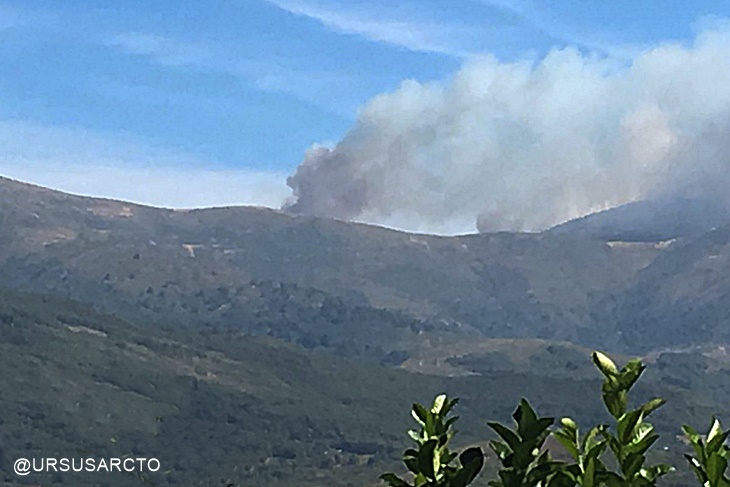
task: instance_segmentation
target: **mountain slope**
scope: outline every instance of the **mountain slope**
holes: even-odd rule
[[[659,199],[634,202],[572,220],[552,228],[549,232],[557,234],[581,234],[607,240],[647,242],[654,242],[701,234],[714,228],[730,225],[730,214],[725,206],[708,200],[692,199],[678,197],[672,198],[665,197]]]
[[[575,355],[576,368],[561,371],[561,351],[525,350],[527,362],[510,370],[481,370],[479,375],[444,378],[355,363],[326,354],[307,352],[276,340],[246,336],[225,329],[200,332],[178,327],[169,329],[123,321],[97,312],[85,305],[54,298],[0,291],[0,472],[0,483],[16,480],[9,472],[10,466],[19,457],[155,457],[161,461],[161,473],[148,476],[155,485],[222,485],[227,478],[244,485],[305,487],[319,485],[363,486],[375,481],[379,472],[397,467],[397,457],[406,444],[405,430],[412,425],[408,412],[411,401],[425,402],[441,391],[462,397],[459,441],[464,444],[488,439],[487,419],[507,420],[520,397],[525,396],[545,415],[569,414],[585,422],[599,422],[606,416],[599,399],[599,380],[587,356]],[[677,354],[655,356],[652,373],[639,389],[641,398],[661,394],[671,401],[655,420],[664,437],[661,444],[677,448],[673,435],[678,424],[719,412],[729,398],[728,360],[719,355],[697,356],[689,363]],[[28,481],[79,485],[140,485],[139,478],[123,475],[85,474],[30,475]]]
[[[275,340],[243,336],[222,330],[202,334],[181,328],[165,331],[153,326],[134,324],[94,312],[89,306],[51,298],[4,292],[0,294],[0,419],[1,471],[6,471],[14,459],[22,457],[81,456],[109,457],[129,455],[158,458],[167,474],[152,475],[154,481],[160,484],[221,485],[226,477],[252,485],[294,485],[317,485],[319,476],[342,481],[339,485],[356,485],[366,470],[374,478],[365,464],[389,465],[400,431],[407,426],[407,418],[397,413],[407,411],[410,400],[439,392],[439,381],[388,369],[348,363],[326,355],[306,353]],[[97,474],[60,476],[76,485],[91,485],[101,481]],[[114,476],[113,485],[140,485],[134,477]],[[37,481],[57,481],[59,476],[38,476]]]
[[[48,293],[90,303],[127,319],[176,326],[224,326],[254,335],[278,337],[310,348],[326,348],[345,356],[360,357],[397,365],[428,340],[450,340],[452,336],[495,338],[542,338],[631,353],[728,339],[730,281],[724,278],[730,251],[727,245],[728,226],[704,233],[706,224],[722,221],[726,214],[706,203],[687,200],[638,203],[583,219],[541,234],[505,233],[448,237],[409,234],[370,226],[306,217],[295,217],[271,210],[242,208],[176,211],[139,206],[121,202],[73,196],[7,180],[0,180],[0,281],[6,287],[33,292]],[[694,223],[693,233],[669,242],[605,240],[609,238],[663,238],[682,225]],[[648,234],[594,235],[589,230],[602,227],[601,220],[626,229],[646,227]]]
[[[384,356],[394,351],[381,344],[414,339],[409,333],[397,332],[394,340],[390,333],[399,326],[420,335],[424,329],[498,337],[534,337],[579,341],[596,338],[590,305],[595,295],[619,291],[663,250],[652,247],[612,248],[602,241],[581,236],[542,234],[492,234],[448,238],[408,234],[370,226],[304,217],[294,217],[270,210],[243,208],[176,211],[143,207],[120,202],[72,196],[6,180],[0,180],[0,280],[15,289],[55,294],[87,302],[130,319],[191,325],[212,324],[246,328],[250,332],[284,337],[287,333],[251,319],[242,325],[240,310],[250,308],[251,301],[274,299],[251,289],[258,282],[267,282],[270,289],[278,285],[293,286],[336,303],[341,310],[376,308],[391,312],[380,331],[364,335],[370,347],[382,347]],[[328,338],[295,336],[295,340],[324,341],[334,338],[335,348],[364,338],[354,331],[352,323]],[[426,323],[402,326],[405,318]]]
[[[591,424],[606,420],[597,392],[598,380],[583,346],[646,352],[652,366],[638,391],[641,398],[664,395],[670,402],[655,419],[672,462],[683,462],[675,437],[680,422],[698,424],[713,414],[722,415],[730,398],[730,364],[723,347],[693,346],[708,341],[727,340],[730,232],[727,228],[681,238],[671,244],[611,242],[580,234],[494,234],[446,238],[402,233],[369,226],[285,215],[274,211],[249,208],[173,211],[69,195],[0,179],[0,283],[0,307],[0,473],[20,456],[158,456],[166,472],[151,479],[158,485],[221,485],[228,478],[245,485],[365,485],[396,464],[410,421],[408,411],[411,401],[425,402],[441,391],[460,396],[461,440],[464,444],[487,439],[486,419],[507,420],[520,396],[527,396],[543,415],[570,415]],[[50,475],[28,481],[97,485],[99,477]],[[109,478],[112,485],[139,485],[137,478]],[[399,366],[402,370],[379,366],[373,362]],[[16,289],[46,294],[23,294]]]

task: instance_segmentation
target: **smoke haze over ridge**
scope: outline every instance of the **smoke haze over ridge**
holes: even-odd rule
[[[333,147],[315,145],[306,152],[304,160],[287,181],[295,196],[286,208],[291,212],[373,223],[408,230],[443,234],[502,230],[538,230],[587,213],[640,199],[672,195],[691,197],[715,197],[725,203],[730,170],[730,141],[730,26],[721,23],[699,34],[692,45],[666,44],[639,53],[628,66],[570,48],[552,50],[542,61],[503,63],[490,56],[468,61],[449,82],[424,84],[406,80],[396,91],[374,97],[360,110],[355,126]]]

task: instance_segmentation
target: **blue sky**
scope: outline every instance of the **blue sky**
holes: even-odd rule
[[[730,5],[727,1],[585,0],[536,1],[528,0],[212,0],[102,1],[0,0],[0,174],[80,193],[116,197],[165,206],[204,206],[243,203],[276,206],[289,193],[283,180],[296,169],[312,143],[336,143],[354,126],[359,108],[376,95],[397,90],[403,80],[414,79],[422,83],[450,80],[468,60],[490,53],[504,63],[525,59],[537,62],[551,50],[574,46],[583,54],[629,65],[638,53],[664,42],[691,43],[703,25],[730,16]]]

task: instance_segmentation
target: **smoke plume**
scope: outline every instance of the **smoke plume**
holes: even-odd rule
[[[730,29],[723,27],[701,33],[692,45],[666,44],[642,52],[627,66],[570,48],[554,50],[539,62],[502,63],[490,56],[468,62],[448,83],[423,84],[407,80],[394,92],[375,96],[360,111],[355,125],[335,147],[313,146],[288,182],[294,193],[288,211],[374,223],[408,230],[448,234],[473,231],[538,230],[587,213],[638,199],[675,195],[727,198],[730,170]]]

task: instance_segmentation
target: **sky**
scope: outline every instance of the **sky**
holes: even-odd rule
[[[146,0],[104,1],[0,0],[0,175],[81,194],[110,197],[166,207],[257,205],[425,232],[446,233],[508,229],[538,229],[587,212],[646,196],[671,183],[655,178],[659,168],[682,168],[693,141],[722,139],[712,129],[725,114],[725,92],[705,101],[709,80],[730,85],[730,66],[723,65],[730,5],[727,1],[585,0],[341,0]],[[621,191],[606,191],[606,186],[621,186]],[[528,157],[542,170],[522,161]],[[647,85],[646,93],[630,88]]]

